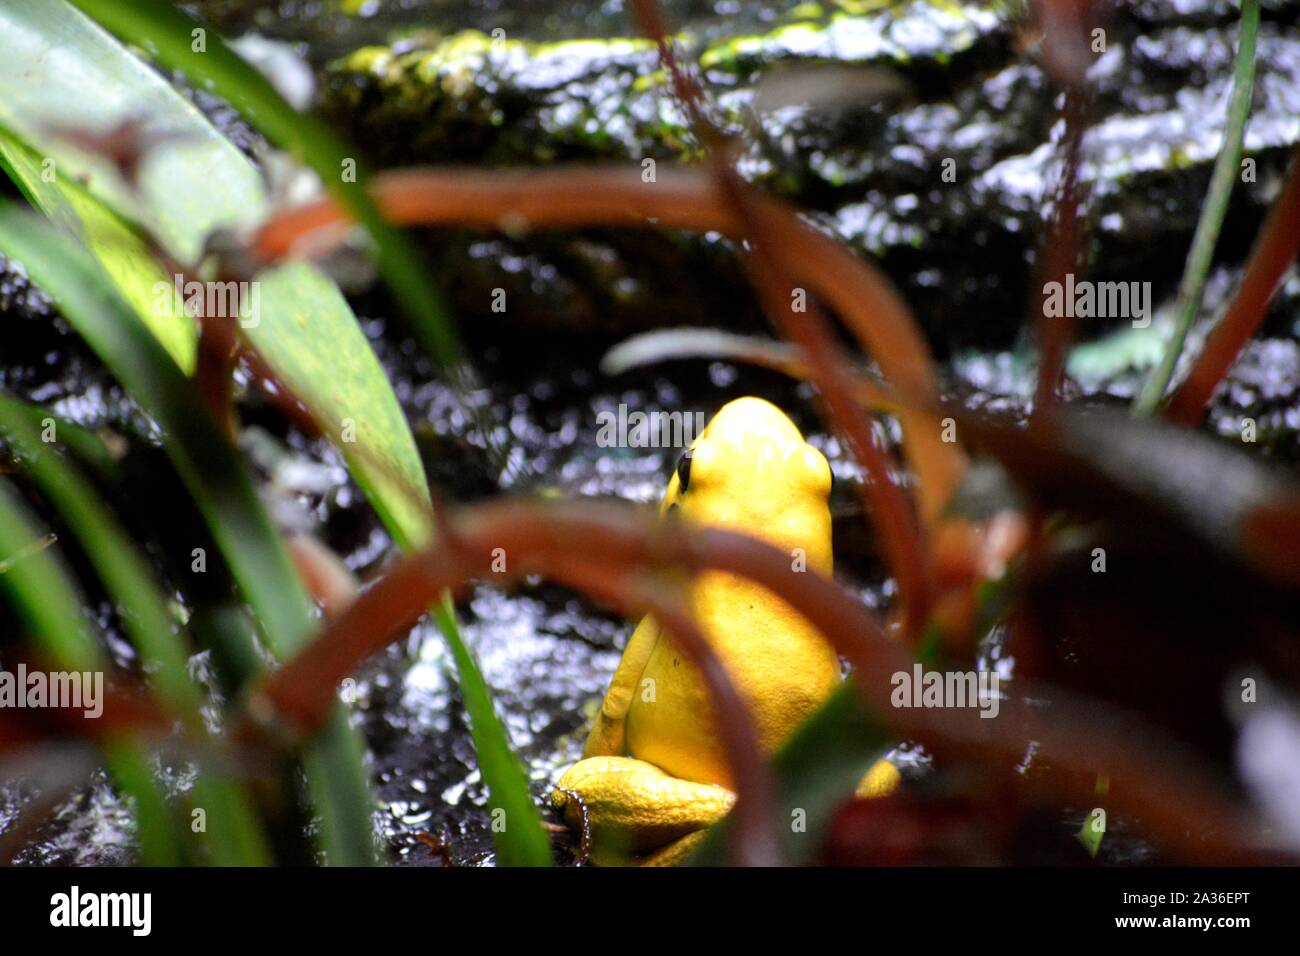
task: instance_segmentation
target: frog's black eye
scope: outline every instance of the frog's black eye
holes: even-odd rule
[[[676,470],[679,481],[679,494],[685,493],[689,485],[692,457],[691,451],[688,449],[679,460]]]

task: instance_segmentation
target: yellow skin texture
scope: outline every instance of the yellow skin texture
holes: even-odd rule
[[[730,769],[713,720],[711,698],[696,670],[648,615],[633,632],[585,745],[584,758],[561,777],[551,799],[573,827],[590,826],[596,862],[624,861],[623,851],[644,865],[670,865],[685,857],[698,841],[699,831],[725,816],[734,801]],[[670,480],[660,510],[697,524],[738,531],[766,540],[809,569],[829,576],[832,570],[831,521],[828,505],[831,477],[828,463],[778,408],[759,398],[741,398],[722,407],[691,447],[688,480],[683,492],[680,465]],[[783,599],[747,580],[719,572],[698,574],[688,590],[689,609],[750,710],[764,753],[776,750],[840,682],[840,661],[828,642]],[[882,761],[863,779],[858,796],[890,793],[899,782],[896,768]]]

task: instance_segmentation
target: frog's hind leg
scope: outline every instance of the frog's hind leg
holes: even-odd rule
[[[573,828],[588,828],[594,859],[607,860],[616,855],[644,853],[659,850],[724,818],[735,801],[734,794],[726,788],[674,778],[648,762],[627,757],[603,756],[581,760],[561,776],[552,795],[552,802]]]
[[[683,837],[657,850],[640,857],[635,861],[637,865],[647,867],[666,867],[675,866],[683,862],[704,842],[707,832],[700,830]]]
[[[583,753],[584,758],[603,756],[618,756],[625,753],[625,728],[626,718],[643,672],[659,638],[659,628],[652,617],[647,615],[636,628],[629,640],[588,736]]]

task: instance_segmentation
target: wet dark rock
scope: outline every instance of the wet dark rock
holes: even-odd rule
[[[828,7],[751,36],[683,40],[717,104],[720,121],[751,143],[740,164],[745,175],[810,210],[814,221],[881,261],[917,310],[937,348],[1008,345],[1022,326],[1054,174],[1060,95],[1045,76],[1014,6],[952,5],[909,0],[858,15]],[[693,160],[698,151],[647,44],[634,38],[541,43],[460,33],[358,50],[327,68],[324,110],[383,163],[461,163],[516,166],[569,161]],[[1089,200],[1088,274],[1109,280],[1150,281],[1160,297],[1172,295],[1216,154],[1231,77],[1236,20],[1221,4],[1176,3],[1123,8],[1107,23],[1106,48],[1091,68],[1095,89],[1082,176]],[[460,277],[457,301],[464,314],[487,321],[586,331],[596,324],[615,335],[654,324],[729,322],[712,307],[719,290],[748,301],[735,267],[706,282],[694,273],[700,249],[689,241],[665,249],[665,237],[635,237],[652,267],[638,268],[639,256],[608,250],[609,237],[542,237],[520,242],[440,234],[434,246],[442,274]],[[1272,3],[1260,32],[1256,94],[1245,143],[1256,180],[1238,185],[1218,250],[1229,263],[1243,258],[1292,147],[1300,140],[1300,34],[1295,29],[1300,3]],[[807,65],[871,68],[895,75],[908,92],[852,106],[789,106],[754,116],[756,91],[773,78]],[[636,293],[591,300],[585,245],[602,244],[609,278]],[[512,289],[506,316],[488,312],[492,288]],[[664,258],[676,252],[681,268],[664,271]],[[955,183],[940,175],[950,159]]]
[[[1218,392],[1210,416],[1210,427],[1218,434],[1235,442],[1250,442],[1256,444],[1260,453],[1291,463],[1300,462],[1300,345],[1293,339],[1261,339],[1249,343]]]

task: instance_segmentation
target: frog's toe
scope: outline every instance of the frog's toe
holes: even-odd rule
[[[734,802],[734,794],[726,788],[674,778],[650,763],[629,757],[603,756],[581,760],[561,776],[552,795],[552,802],[573,828],[589,827],[593,844],[635,852],[653,851],[723,819]]]
[[[876,762],[858,784],[855,790],[855,796],[859,798],[868,798],[888,796],[898,789],[901,782],[901,775],[898,769],[892,763],[882,759]]]

